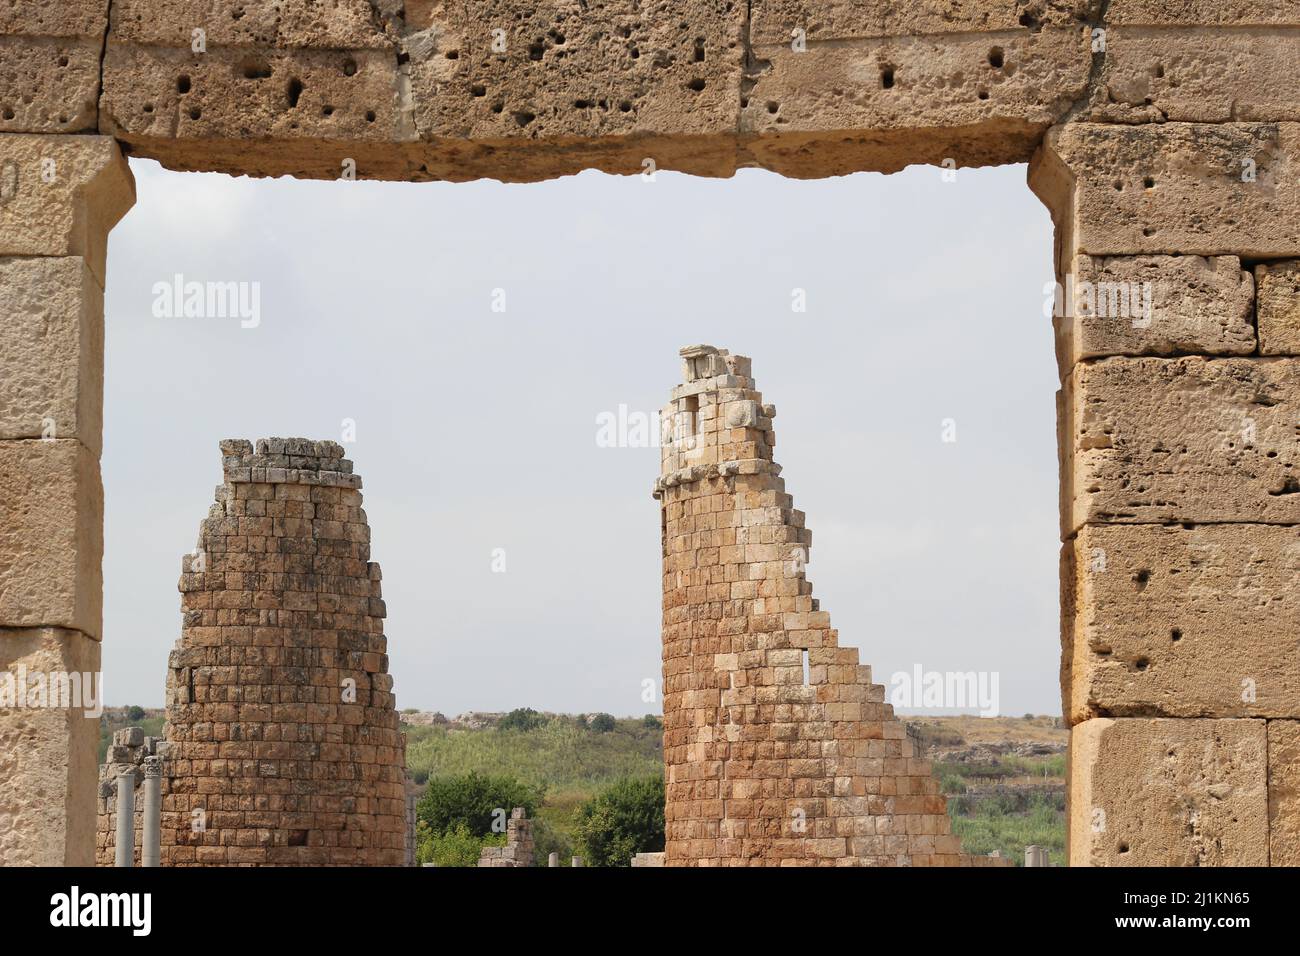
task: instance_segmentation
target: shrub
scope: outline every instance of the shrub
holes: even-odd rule
[[[504,810],[507,818],[514,807],[523,807],[529,817],[533,817],[542,800],[544,787],[530,787],[511,776],[489,776],[471,772],[460,776],[432,778],[417,808],[417,817],[428,825],[433,834],[442,836],[462,822],[472,835],[482,837],[491,834],[494,819],[499,819],[498,810]]]
[[[128,721],[136,722],[145,718],[146,712],[143,708],[137,705],[133,705],[128,709],[127,714]]]
[[[606,733],[616,729],[616,723],[615,719],[612,715],[605,713],[596,713],[590,719],[588,725],[591,730],[598,733]]]
[[[653,714],[646,714],[643,719],[643,726],[649,728],[662,729],[663,725],[661,718]]]
[[[512,730],[521,731],[531,731],[544,725],[548,721],[545,717],[532,708],[517,708],[505,715],[497,724],[497,729],[504,731]]]
[[[504,835],[483,837],[475,836],[466,824],[462,822],[442,833],[434,833],[424,821],[417,823],[417,864],[432,862],[438,867],[474,867],[478,864],[483,846],[500,845],[504,840]]]
[[[663,851],[665,842],[664,803],[666,799],[662,777],[642,778],[626,778],[616,782],[583,805],[578,811],[577,832],[587,863],[592,866],[629,866],[633,855],[638,853]]]

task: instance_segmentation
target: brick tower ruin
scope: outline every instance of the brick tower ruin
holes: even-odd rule
[[[707,345],[683,349],[685,383],[676,387],[662,415],[662,473],[653,492],[661,503],[664,564],[663,639],[667,865],[788,865],[917,866],[997,865],[997,858],[965,856],[951,831],[945,800],[931,771],[854,648],[841,647],[804,574],[811,538],[773,459],[775,408],[764,404],[751,376],[751,360]]]
[[[165,739],[155,750],[163,761],[161,865],[403,865],[405,852],[404,737],[400,734],[386,652],[379,566],[369,560],[369,531],[360,493],[361,481],[336,442],[271,438],[253,445],[243,440],[221,441],[224,477],[194,552],[182,559],[182,633],[168,661]],[[110,773],[100,791],[98,863],[110,866],[115,852]],[[131,752],[109,755],[129,764]]]

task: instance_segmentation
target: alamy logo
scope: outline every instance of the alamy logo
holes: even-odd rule
[[[81,709],[86,717],[99,718],[103,712],[103,678],[100,672],[28,671],[26,664],[19,664],[13,671],[0,672],[0,709]]]
[[[50,925],[56,927],[131,927],[134,936],[149,936],[151,929],[151,893],[81,893],[78,886],[73,885],[68,893],[57,893],[51,897]]]
[[[630,410],[626,404],[619,404],[616,412],[604,411],[596,415],[596,445],[601,448],[637,448],[660,447],[681,441],[689,443],[694,439],[693,418],[688,412],[676,413],[668,420],[661,420],[659,413]]]
[[[895,672],[890,679],[890,703],[896,708],[919,708],[953,710],[974,710],[984,717],[994,717],[999,715],[999,672],[948,672],[926,671],[917,663],[911,672]]]
[[[156,318],[238,318],[242,328],[257,328],[260,324],[260,283],[255,281],[186,281],[183,274],[175,274],[171,282],[157,281],[152,288],[153,300],[152,313]]]

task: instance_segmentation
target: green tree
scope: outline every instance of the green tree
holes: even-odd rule
[[[480,837],[473,834],[465,823],[460,822],[442,834],[434,833],[422,819],[417,824],[417,863],[422,864],[432,862],[438,867],[476,867],[484,846],[501,844],[504,840],[504,834],[500,837]]]
[[[505,715],[497,724],[497,730],[505,730],[530,731],[543,726],[547,721],[543,715],[531,708],[517,708]]]
[[[588,725],[590,729],[598,733],[606,733],[616,729],[616,720],[612,715],[605,713],[597,713],[591,717]]]
[[[660,717],[654,714],[646,714],[643,719],[643,726],[649,728],[662,729],[663,725]]]
[[[579,808],[577,819],[577,833],[588,865],[609,867],[629,866],[633,855],[638,853],[663,851],[665,843],[664,783],[661,777],[620,779]]]
[[[472,771],[463,775],[430,779],[425,793],[417,807],[417,818],[427,823],[433,835],[443,835],[462,822],[473,836],[482,837],[491,834],[494,819],[499,819],[498,810],[504,810],[507,818],[514,807],[523,807],[530,818],[534,816],[544,794],[544,787],[532,787],[510,776],[487,776]]]
[[[145,718],[146,712],[143,708],[137,705],[133,705],[128,708],[127,715],[128,720],[135,722],[139,721]]]

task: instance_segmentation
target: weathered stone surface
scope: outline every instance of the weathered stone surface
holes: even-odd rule
[[[1300,363],[1292,359],[1112,358],[1076,365],[1061,394],[1062,512],[1065,537],[1085,522],[1104,523],[1239,522],[1300,523],[1300,457],[1295,424],[1300,413]]]
[[[1237,255],[1245,259],[1300,256],[1300,125],[1291,123],[1207,125],[1172,123],[1133,126],[1069,123],[1050,130],[1030,167],[1029,185],[1051,210],[1057,228],[1058,270],[1065,273],[1073,256],[1080,252],[1095,256],[1147,254]]]
[[[308,139],[394,143],[414,139],[414,131],[399,107],[397,60],[392,50],[258,50],[213,47],[201,55],[184,48],[112,44],[105,60],[107,75],[101,129],[133,144],[152,138],[200,140]]]
[[[96,456],[77,440],[0,441],[0,627],[66,626],[98,639],[102,609],[101,578],[103,497]]]
[[[99,87],[100,39],[11,36],[0,35],[0,132],[59,133],[95,132],[97,125],[96,103]]]
[[[1256,317],[1261,354],[1271,355],[1300,355],[1300,261],[1289,260],[1258,265],[1255,271],[1257,291]]]
[[[107,136],[50,136],[0,134],[0,256],[81,256],[102,289],[107,233],[134,203],[134,180],[117,145]]]
[[[1114,25],[1156,25],[1167,26],[1190,25],[1250,25],[1269,26],[1300,25],[1300,2],[1296,0],[1281,0],[1267,4],[1258,4],[1250,0],[1178,0],[1174,3],[1164,0],[1111,0],[1106,9],[1106,23]]]
[[[0,11],[0,132],[38,132],[61,133],[94,131],[97,120],[96,100],[99,88],[100,53],[107,20],[107,0],[70,0],[64,3],[12,3]]]
[[[416,124],[423,139],[446,137],[491,140],[524,137],[535,140],[669,133],[684,137],[730,135],[735,132],[744,54],[742,39],[746,5],[722,0],[656,0],[640,5],[621,0],[595,0],[587,5],[562,0],[523,12],[516,0],[481,0],[408,14],[404,48],[411,53],[410,72]],[[494,41],[503,35],[505,50],[494,49]]]
[[[1268,864],[1267,742],[1264,720],[1096,719],[1075,725],[1071,735],[1068,789],[1071,808],[1068,850],[1070,865],[1183,866],[1260,866]]]
[[[1274,720],[1267,723],[1268,759],[1268,811],[1270,850],[1269,866],[1300,866],[1300,720]]]
[[[1054,305],[1058,362],[1064,375],[1077,361],[1104,356],[1198,352],[1210,354],[1248,354],[1255,350],[1254,281],[1235,256],[1206,257],[1188,256],[1089,257],[1076,256],[1073,270],[1059,285],[1059,294]]]
[[[1063,589],[1072,589],[1063,607],[1063,710],[1073,723],[1095,717],[1300,717],[1300,656],[1295,653],[1300,626],[1300,527],[1227,524],[1195,526],[1085,526],[1063,549]]]
[[[754,48],[763,68],[752,73],[741,101],[740,131],[756,138],[745,145],[755,162],[790,176],[826,176],[825,164],[838,158],[850,168],[898,169],[915,162],[971,164],[1022,161],[1045,128],[1062,117],[1084,94],[1092,58],[1085,33],[1078,30],[1018,31],[1010,35],[870,38],[809,45],[806,52],[794,52],[788,43]],[[973,154],[959,142],[956,132],[980,130],[984,135],[998,130],[997,153]],[[831,145],[829,160],[822,156],[824,140]],[[857,139],[844,131],[870,131]],[[831,132],[835,136],[811,137],[811,132]],[[953,152],[935,152],[941,146]]]
[[[1099,19],[1101,4],[1098,0],[924,0],[911,3],[861,3],[851,0],[753,0],[751,35],[755,44],[790,44],[792,30],[803,29],[811,42],[867,37],[886,37],[1008,32],[1023,33],[1047,27],[1076,27]]]
[[[1086,118],[1100,122],[1158,123],[1168,121],[1208,123],[1293,121],[1300,119],[1300,59],[1295,32],[1228,29],[1172,32],[1166,28],[1155,29],[1112,27],[1107,30],[1107,46],[1098,83],[1093,89]]]
[[[54,258],[0,259],[0,314],[6,318],[5,346],[0,352],[0,440],[41,437],[78,439],[97,456],[101,439],[103,378],[103,339],[102,292],[79,256]]]
[[[95,766],[99,734],[99,716],[86,716],[88,700],[47,699],[46,706],[0,706],[0,860],[6,866],[93,866]],[[0,627],[0,681],[28,692],[27,704],[41,702],[30,694],[41,682],[64,675],[94,675],[95,693],[99,693],[100,644],[75,631],[52,628],[18,629]],[[74,706],[47,706],[52,702]]]
[[[368,0],[331,0],[327,3],[284,3],[279,0],[240,0],[236,3],[207,0],[112,0],[110,42],[181,48],[191,48],[194,29],[203,29],[207,47],[257,47],[287,50],[299,48],[334,50],[394,48],[380,10],[384,6],[395,8],[402,4],[372,2]],[[420,0],[412,0],[404,5],[415,8]]]

